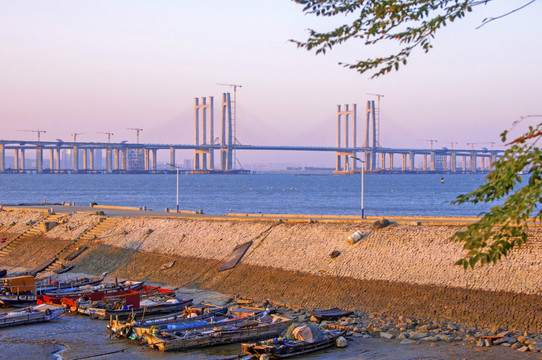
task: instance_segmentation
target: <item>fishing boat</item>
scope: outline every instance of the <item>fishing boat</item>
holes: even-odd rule
[[[65,299],[64,303],[70,306],[70,311],[76,311],[85,315],[91,315],[91,309],[109,309],[109,310],[126,308],[131,309],[139,308],[142,302],[144,306],[152,305],[153,300],[158,300],[165,301],[175,297],[175,293],[173,290],[149,285],[143,285],[141,282],[140,286],[132,287],[123,292],[115,293],[106,293],[103,297],[97,296],[95,298],[87,296],[83,296],[75,301]],[[185,308],[180,308],[176,310],[165,312],[169,313],[177,311],[181,311]],[[120,318],[125,318],[125,314],[120,314]]]
[[[228,320],[237,321],[225,315],[228,311],[227,307],[222,307],[210,304],[201,303],[193,306],[186,306],[182,312],[178,312],[162,316],[139,320],[129,319],[126,321],[110,318],[109,324],[106,327],[106,332],[111,336],[128,338],[132,340],[137,340],[143,338],[143,333],[150,333],[170,329],[177,329],[198,328],[204,325],[222,323]]]
[[[171,295],[165,296],[159,295],[142,297],[142,293],[138,292],[134,292],[129,294],[119,296],[115,298],[107,298],[107,302],[102,302],[103,307],[88,307],[88,314],[92,318],[105,320],[111,317],[123,319],[130,317],[135,317],[159,314],[167,314],[181,311],[187,306],[192,304],[192,299],[181,299]]]
[[[19,325],[41,322],[50,321],[65,313],[66,308],[64,306],[60,306],[41,304],[43,305],[39,305],[18,310],[0,313],[0,328]]]
[[[292,322],[292,320],[278,315],[266,315],[256,320],[244,318],[225,325],[214,324],[208,325],[198,329],[179,329],[165,330],[154,333],[145,333],[144,338],[148,345],[161,351],[173,351],[207,347],[256,340],[276,336],[287,328]]]
[[[105,279],[108,273],[104,271],[101,275],[89,278],[87,277],[61,281],[53,278],[48,278],[35,282],[36,290],[37,295],[46,294],[50,295],[56,292],[71,292],[76,291],[85,286],[95,286],[101,284]]]
[[[37,304],[36,303],[36,288],[33,276],[28,275],[24,276],[20,276],[2,279],[2,288],[0,292],[0,304],[4,306],[15,307],[25,307]]]
[[[333,346],[338,338],[345,335],[347,331],[347,327],[337,327],[331,330],[321,331],[315,325],[305,326],[294,327],[285,338],[279,339],[275,338],[268,340],[250,344],[246,343],[242,343],[242,352],[259,358],[263,355],[267,355],[271,359],[282,359],[317,351]]]
[[[46,295],[37,295],[37,303],[40,304],[44,303],[49,304],[64,305],[72,312],[77,312],[80,304],[90,303],[94,301],[98,301],[102,300],[106,297],[112,297],[130,293],[141,290],[143,286],[143,283],[138,283],[130,282],[130,284],[120,284],[116,285],[112,284],[103,284],[92,287],[85,286],[78,290],[80,291],[68,292],[58,292],[46,293]]]

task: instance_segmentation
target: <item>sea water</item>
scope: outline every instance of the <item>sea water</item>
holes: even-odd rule
[[[179,207],[183,210],[201,210],[208,214],[247,213],[349,215],[358,215],[361,211],[361,175],[301,174],[281,173],[275,174],[262,173],[245,175],[206,175],[180,174],[177,188],[177,174],[0,174],[0,204],[31,204],[73,202],[77,205],[87,206],[91,203],[140,207],[145,206],[149,210],[163,211],[167,207],[174,210],[177,205],[177,192]],[[387,216],[476,216],[490,209],[489,204],[477,204],[451,205],[452,201],[459,195],[473,191],[484,182],[484,175],[450,174],[446,175],[428,174],[364,174],[363,203],[365,215]]]

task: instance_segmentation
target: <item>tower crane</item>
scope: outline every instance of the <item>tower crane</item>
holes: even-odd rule
[[[451,145],[451,149],[455,148],[454,147],[454,144],[458,144],[458,142],[443,142]]]
[[[473,150],[474,150],[474,145],[480,145],[487,144],[491,144],[491,150],[495,149],[494,148],[494,146],[495,142],[477,142],[475,143],[467,143],[467,145],[471,145]]]
[[[369,95],[377,97],[377,103],[376,112],[375,114],[377,127],[376,131],[377,137],[376,142],[378,147],[379,146],[380,148],[380,106],[381,100],[384,96],[383,94],[373,93],[367,93],[367,95]]]
[[[127,128],[127,129],[136,131],[136,136],[137,142],[135,143],[139,144],[139,133],[144,130],[141,128]]]
[[[79,133],[75,132],[70,135],[73,136],[74,139],[74,143],[76,143],[77,137],[79,135],[86,134],[84,133]]]
[[[110,143],[110,139],[111,135],[114,135],[114,133],[110,132],[98,132],[96,133],[103,134],[107,134],[108,136],[108,143]]]
[[[46,133],[46,131],[45,130],[41,130],[37,129],[38,130],[18,130],[16,131],[25,132],[33,132],[37,133],[38,142],[39,140],[40,142],[40,137],[41,133]]]
[[[232,88],[234,93],[234,98],[233,102],[234,104],[232,118],[233,116],[233,132],[232,136],[234,143],[235,144],[239,143],[238,139],[236,138],[237,116],[237,110],[236,112],[237,104],[236,96],[237,88],[242,88],[242,85],[238,84],[217,83],[217,85],[224,86],[228,86]],[[237,159],[236,157],[235,150],[232,150],[233,154],[232,154],[235,160],[233,164],[233,165],[235,169],[235,163],[239,161]]]
[[[433,149],[433,143],[435,143],[439,141],[435,139],[421,139],[417,141],[425,141],[430,142],[431,149]]]

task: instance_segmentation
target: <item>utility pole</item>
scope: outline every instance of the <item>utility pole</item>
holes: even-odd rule
[[[42,133],[46,133],[46,131],[45,130],[41,130],[37,129],[38,130],[18,130],[16,131],[25,132],[33,132],[37,133],[37,135],[38,141],[42,141],[40,139],[40,134]]]
[[[136,131],[136,134],[137,142],[135,143],[139,144],[139,133],[144,130],[141,128],[127,128],[127,129]]]
[[[233,116],[233,131],[232,138],[233,136],[234,145],[240,144],[236,136],[237,115],[236,107],[237,109],[237,102],[236,97],[237,87],[241,88],[243,86],[239,84],[233,84],[217,83],[217,85],[226,86],[232,87],[234,92],[234,98],[233,102],[234,104],[232,118]],[[235,169],[235,163],[238,162],[236,155],[235,148],[231,151],[233,152],[233,156],[235,160],[233,164],[233,168]]]
[[[74,143],[76,143],[77,137],[79,135],[86,134],[84,133],[79,133],[75,132],[70,135],[73,136],[74,139]]]
[[[103,134],[107,134],[108,136],[108,143],[110,143],[110,139],[111,135],[114,135],[114,133],[110,132],[98,132],[96,133]]]
[[[369,95],[377,97],[376,117],[376,125],[377,123],[376,130],[377,137],[376,142],[378,147],[381,147],[380,140],[380,113],[381,100],[384,96],[383,94],[371,93],[367,93],[367,95]]]

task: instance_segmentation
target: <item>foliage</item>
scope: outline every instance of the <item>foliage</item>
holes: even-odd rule
[[[484,214],[479,221],[468,226],[466,230],[455,234],[451,240],[465,243],[464,248],[467,252],[465,257],[456,262],[457,265],[474,268],[477,263],[484,264],[496,262],[506,255],[515,247],[524,244],[527,240],[526,231],[530,223],[537,220],[542,221],[542,154],[536,143],[542,135],[542,123],[530,128],[526,134],[510,143],[511,147],[507,149],[502,157],[494,163],[494,169],[486,178],[487,182],[471,193],[460,196],[452,203],[456,204],[488,202],[506,198],[502,205],[492,207],[489,212]],[[502,142],[506,142],[508,131],[501,133]],[[523,177],[519,174],[527,169],[527,178]],[[530,218],[534,215],[535,219]]]
[[[351,39],[360,39],[367,45],[373,45],[386,40],[398,42],[402,46],[398,52],[383,57],[369,58],[350,64],[340,64],[362,73],[373,71],[372,77],[378,77],[407,64],[407,59],[415,48],[420,47],[427,53],[432,47],[431,41],[438,30],[450,23],[462,18],[476,6],[488,4],[491,0],[293,0],[299,4],[304,5],[303,11],[307,14],[325,17],[331,17],[341,14],[347,15],[358,14],[350,24],[342,25],[329,32],[318,32],[310,28],[307,42],[292,40],[299,47],[309,50],[315,49],[316,54],[324,53],[328,50]]]
[[[341,64],[362,73],[371,71],[373,78],[386,74],[407,64],[407,59],[415,48],[420,48],[427,53],[432,47],[431,42],[438,30],[455,21],[464,17],[477,6],[487,4],[493,0],[293,0],[297,3],[304,6],[303,11],[308,14],[324,17],[343,15],[352,20],[328,32],[318,32],[309,28],[309,36],[306,42],[292,40],[298,47],[321,54],[351,39],[361,40],[366,45],[375,45],[380,42],[389,41],[398,43],[400,48],[397,52],[383,57],[369,58],[350,64]],[[486,178],[486,182],[476,190],[468,194],[459,196],[453,203],[457,204],[486,202],[487,203],[504,199],[504,203],[491,208],[489,212],[482,214],[480,220],[468,226],[466,230],[455,234],[451,240],[465,243],[464,248],[468,253],[455,264],[473,268],[479,263],[483,265],[496,262],[506,255],[515,247],[523,245],[527,240],[526,231],[533,220],[532,216],[542,221],[542,155],[536,143],[542,135],[542,123],[535,127],[530,127],[528,133],[507,145],[512,145],[494,165],[494,169]],[[531,0],[507,13],[494,18],[486,18],[480,26],[524,8],[537,0]],[[508,132],[501,133],[502,141],[506,143]],[[527,183],[520,174],[527,168]]]

